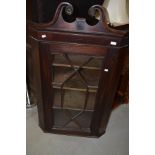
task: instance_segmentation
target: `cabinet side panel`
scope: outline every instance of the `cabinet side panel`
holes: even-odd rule
[[[120,77],[119,82],[117,89],[116,95],[115,96],[115,100],[113,105],[113,109],[114,109],[120,105],[126,103],[126,105],[129,101],[129,91],[128,93],[129,89],[129,49],[127,46],[125,50],[124,49],[125,54],[123,66],[122,72]]]
[[[116,91],[118,84],[119,79],[123,65],[122,64],[124,56],[123,49],[119,50],[120,49],[109,49],[108,53],[107,54],[105,64],[104,62],[101,75],[101,79],[99,85],[99,89],[97,98],[96,102],[95,111],[93,116],[92,125],[91,129],[93,134],[97,134],[98,136],[104,133],[107,125],[112,108],[113,103]],[[105,69],[109,71],[107,73],[105,70]],[[101,129],[101,125],[102,123],[102,127]]]
[[[34,76],[33,75],[34,81],[33,79],[34,83],[34,88],[35,86],[34,91],[36,92],[34,92],[37,99],[38,116],[39,122],[39,126],[42,128],[44,128],[44,115],[43,106],[42,95],[41,84],[40,71],[40,67],[39,52],[39,45],[37,41],[31,38],[30,39],[30,43],[32,47],[32,61],[33,65],[32,65]]]
[[[44,119],[44,124],[45,128],[44,130],[48,132],[49,131],[51,131],[53,122],[52,111],[52,94],[51,79],[50,61],[49,52],[49,45],[43,42],[41,43],[40,41],[39,46],[40,63],[41,83],[43,105]]]

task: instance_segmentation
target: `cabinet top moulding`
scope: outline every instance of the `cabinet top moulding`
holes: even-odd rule
[[[69,3],[65,2],[61,2],[63,3],[60,3],[57,9],[54,17],[52,21],[48,23],[29,23],[29,32],[31,37],[39,41],[44,41],[48,42],[53,41],[63,42],[78,43],[87,44],[91,44],[109,47],[112,48],[116,48],[124,46],[128,46],[128,31],[123,31],[114,29],[109,26],[108,17],[108,15],[106,9],[99,5],[95,5],[91,7],[90,6],[89,12],[90,16],[94,16],[95,12],[98,11],[100,15],[100,20],[94,25],[90,25],[88,24],[86,19],[84,18],[75,18],[74,22],[69,22],[65,21],[62,15],[64,9],[66,14],[70,16],[71,15],[73,14],[74,10],[73,6]]]

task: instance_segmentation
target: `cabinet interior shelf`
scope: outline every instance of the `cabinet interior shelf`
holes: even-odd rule
[[[52,82],[53,88],[57,89],[70,90],[77,91],[81,91],[86,92],[87,90],[87,89],[82,88],[70,87],[65,87],[65,85],[62,89],[61,86],[56,86],[55,84],[57,83]],[[97,92],[97,88],[99,87],[96,86],[88,86],[89,89],[88,89],[88,92],[92,93],[90,92],[95,93]],[[60,83],[60,85],[61,85],[61,84]]]
[[[61,110],[69,110],[80,111],[84,110],[81,108],[73,108],[75,109],[67,107],[66,107],[62,109],[62,107],[55,105],[53,105],[52,109]],[[92,109],[86,109],[83,111],[88,112],[94,112],[94,110]]]
[[[74,65],[75,70],[76,69],[80,68],[85,69],[96,70],[100,70],[100,68],[98,67],[85,66],[81,67],[76,65]],[[67,64],[65,64],[53,63],[52,66],[55,67],[64,67],[71,68],[71,66]]]

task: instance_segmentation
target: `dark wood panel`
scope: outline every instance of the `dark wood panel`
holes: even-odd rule
[[[64,53],[80,54],[88,55],[97,56],[105,56],[106,52],[107,52],[107,48],[100,46],[93,46],[85,44],[77,44],[67,43],[69,44],[61,43],[51,43],[49,46],[49,48],[50,52],[55,53],[55,52]]]

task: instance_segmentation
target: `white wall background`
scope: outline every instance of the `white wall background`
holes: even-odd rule
[[[109,14],[109,17],[110,23],[119,24],[121,25],[129,23],[129,0],[105,0],[103,5],[107,10]]]

